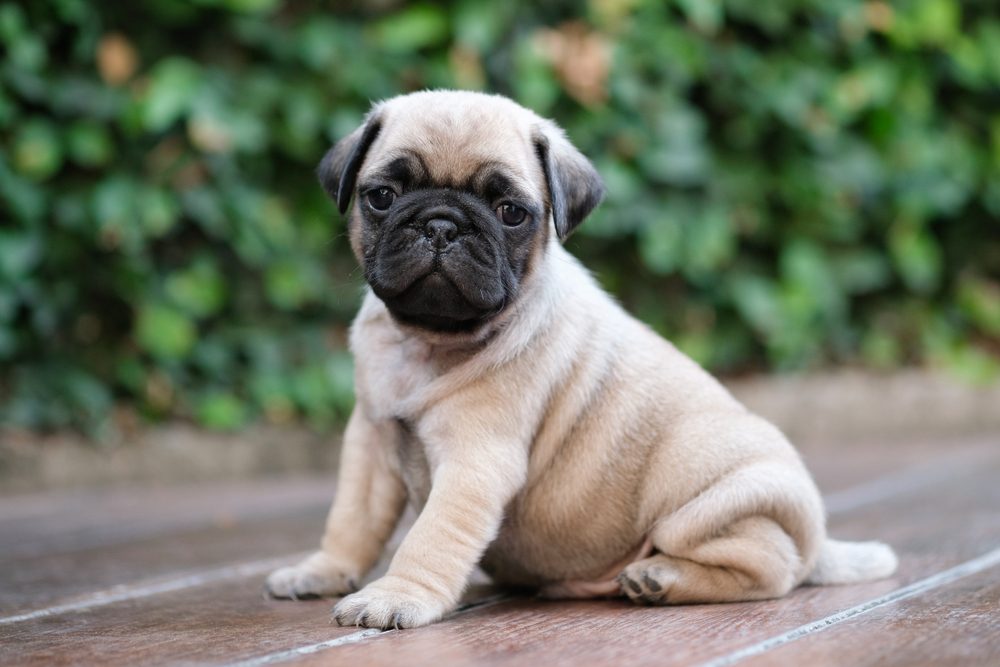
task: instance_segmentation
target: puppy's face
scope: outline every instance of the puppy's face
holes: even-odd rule
[[[604,191],[596,172],[551,123],[504,98],[473,93],[427,92],[395,98],[374,107],[365,124],[329,151],[320,167],[320,179],[344,212],[353,195],[354,206],[349,219],[350,241],[370,286],[398,321],[426,331],[460,334],[480,330],[520,296],[522,286],[543,257],[550,234],[564,238],[599,201]]]

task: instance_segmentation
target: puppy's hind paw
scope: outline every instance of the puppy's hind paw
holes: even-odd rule
[[[645,559],[631,564],[625,568],[617,578],[623,592],[629,599],[638,604],[663,605],[669,603],[668,596],[670,589],[676,578],[676,573],[668,566],[655,562],[656,559]]]
[[[325,553],[318,551],[294,566],[280,568],[269,575],[266,581],[265,587],[268,595],[275,598],[300,600],[343,595],[357,590],[357,576],[338,565]]]

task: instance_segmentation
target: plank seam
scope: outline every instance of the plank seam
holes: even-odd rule
[[[70,602],[15,615],[0,617],[0,625],[7,625],[67,613],[86,611],[93,608],[144,597],[182,590],[223,581],[261,575],[281,566],[287,565],[310,552],[304,552],[295,556],[288,556],[247,562],[233,566],[225,566],[196,572],[176,578],[145,584],[124,584],[91,594]]]
[[[257,657],[234,663],[230,663],[228,667],[258,667],[291,660],[340,646],[359,642],[371,636],[384,633],[378,629],[366,629],[323,642],[298,647]],[[391,630],[385,632],[395,632]]]
[[[398,631],[394,630],[365,629],[361,631],[329,640],[263,655],[232,663],[227,663],[221,667],[261,667],[281,662],[285,662],[347,644],[357,643],[374,636]],[[453,615],[458,615],[467,611],[493,605],[508,599],[512,596],[503,592],[460,607]]]
[[[882,596],[793,629],[726,655],[701,664],[701,667],[727,667],[743,660],[763,654],[774,649],[824,630],[884,606],[910,598],[991,568],[1000,564],[1000,547],[981,556],[913,583]]]

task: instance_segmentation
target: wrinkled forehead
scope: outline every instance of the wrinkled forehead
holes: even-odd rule
[[[516,192],[537,201],[544,197],[544,175],[532,138],[532,118],[504,104],[451,105],[411,104],[388,105],[381,111],[382,130],[373,145],[359,180],[385,178],[409,187],[450,187],[498,196],[507,191]]]

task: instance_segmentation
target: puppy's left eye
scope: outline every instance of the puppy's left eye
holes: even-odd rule
[[[527,212],[524,208],[511,204],[505,204],[500,206],[496,209],[496,213],[501,220],[503,224],[511,227],[520,225],[527,217]]]
[[[389,187],[381,187],[370,191],[367,193],[367,199],[370,206],[377,211],[384,211],[388,209],[394,201],[396,195]]]

